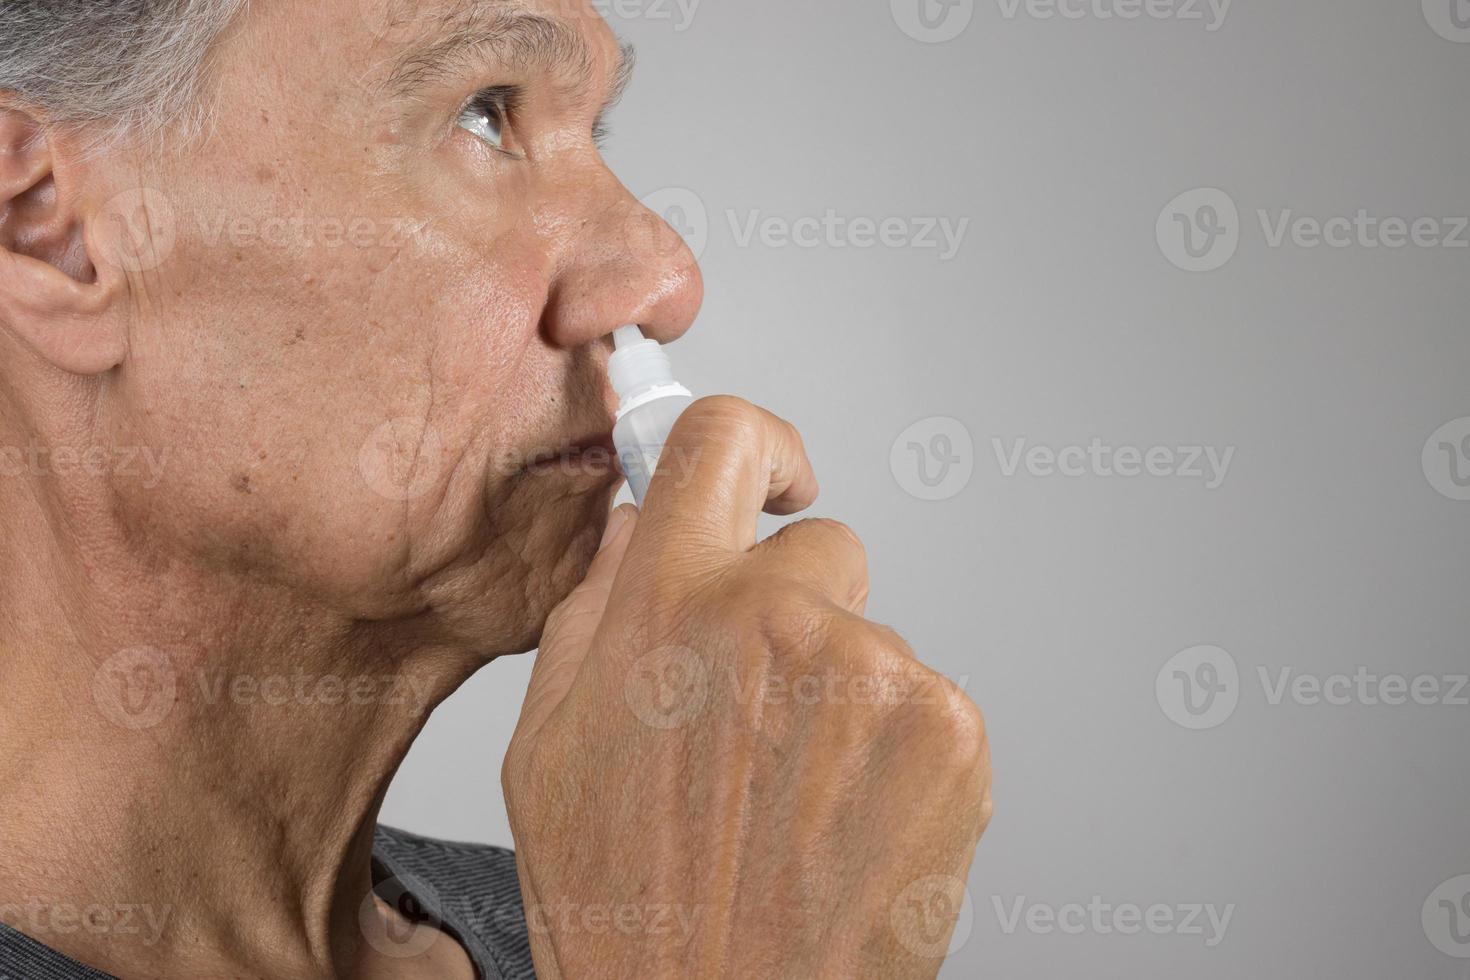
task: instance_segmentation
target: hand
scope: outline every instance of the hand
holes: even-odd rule
[[[818,484],[793,426],[736,398],[713,398],[691,405],[670,437],[642,513],[619,508],[585,582],[551,615],[502,776],[538,974],[544,980],[599,978],[933,978],[949,941],[974,848],[990,816],[988,746],[979,709],[949,681],[921,664],[895,632],[863,619],[868,589],[865,553],[855,534],[833,521],[800,521],[757,543],[758,515],[799,513],[815,500]]]

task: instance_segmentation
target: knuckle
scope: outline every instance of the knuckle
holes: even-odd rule
[[[825,519],[807,519],[786,526],[763,546],[761,562],[771,577],[806,584],[843,608],[856,608],[867,599],[870,586],[869,569],[866,550],[855,532],[841,522]]]
[[[835,610],[816,656],[825,670],[843,679],[845,686],[856,695],[862,694],[857,700],[869,715],[885,716],[901,711],[903,706],[913,701],[920,688],[914,677],[915,664],[902,641],[889,629],[842,610]]]
[[[807,455],[803,437],[798,427],[793,423],[781,417],[770,415],[769,417],[778,425],[797,454],[803,457]]]
[[[851,670],[860,671],[883,682],[891,696],[881,702],[894,714],[896,723],[913,735],[916,745],[940,767],[958,774],[981,774],[988,770],[988,739],[984,717],[978,706],[960,685],[920,662],[906,642],[891,628],[850,614],[839,617],[837,627],[829,631],[829,655]]]
[[[518,734],[512,738],[501,765],[501,787],[507,810],[513,816],[535,816],[565,797],[563,775],[567,772],[565,755],[555,743],[539,736],[526,737]]]
[[[788,444],[797,455],[805,457],[805,447],[799,431],[794,424],[740,397],[731,395],[715,395],[698,399],[682,413],[671,435],[671,442],[686,439],[692,442],[713,441],[721,445],[758,446],[774,443]]]
[[[994,804],[988,772],[984,776],[975,828],[977,838],[985,833],[993,818]]]
[[[873,673],[890,674],[908,674],[916,664],[906,642],[891,628],[855,615],[843,617],[842,626],[834,645],[834,654]]]
[[[813,659],[826,649],[836,622],[836,610],[820,596],[799,587],[783,590],[781,595],[766,606],[761,621],[763,632],[781,655],[806,660]]]
[[[785,530],[783,540],[802,543],[820,557],[841,559],[846,563],[866,567],[867,563],[866,549],[861,539],[851,527],[842,522],[826,518],[808,518],[789,525]]]
[[[798,582],[771,575],[741,574],[733,578],[716,607],[717,612],[727,627],[734,631],[754,630],[774,650],[784,654],[812,651],[822,646],[833,625],[836,610],[820,594]]]
[[[514,808],[520,797],[520,790],[524,783],[526,769],[522,747],[514,739],[503,758],[500,774],[502,793],[509,808]]]
[[[931,740],[939,747],[939,762],[952,771],[982,777],[988,770],[988,736],[982,712],[972,699],[959,687],[940,675],[936,675],[941,694],[937,702],[940,710],[928,713]]]
[[[676,424],[675,429],[685,434],[694,433],[704,434],[754,429],[760,424],[762,414],[760,409],[744,399],[729,395],[717,395],[701,398],[687,408]]]
[[[964,691],[947,679],[940,677],[946,695],[945,702],[949,709],[942,715],[949,742],[956,747],[964,758],[978,765],[989,743],[985,720],[980,708]]]

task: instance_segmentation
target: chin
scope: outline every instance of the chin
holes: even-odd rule
[[[474,609],[454,625],[458,634],[479,637],[481,645],[494,636],[494,646],[486,652],[490,656],[525,653],[537,648],[548,616],[584,578],[596,554],[614,500],[624,480],[605,474],[590,480],[585,473],[564,479],[562,474],[525,474],[497,506],[486,502],[491,543],[471,586]]]

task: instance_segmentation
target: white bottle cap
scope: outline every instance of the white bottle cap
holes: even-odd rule
[[[690,396],[689,390],[674,380],[670,358],[658,342],[645,338],[637,325],[619,327],[614,333],[615,349],[609,360],[608,368],[610,380],[620,402],[617,415],[619,419],[637,407],[657,399],[677,395]]]

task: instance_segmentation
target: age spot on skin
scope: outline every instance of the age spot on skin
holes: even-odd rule
[[[253,494],[253,489],[249,474],[240,474],[233,478],[232,483],[233,489],[242,494]]]

